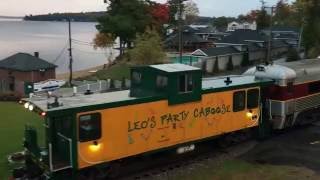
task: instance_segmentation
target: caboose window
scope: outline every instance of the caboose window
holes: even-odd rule
[[[157,88],[160,89],[166,88],[168,84],[168,78],[165,76],[159,76],[161,75],[157,76],[157,82],[156,80],[157,86]]]
[[[251,89],[247,91],[247,109],[257,108],[259,104],[259,89]]]
[[[193,79],[191,74],[183,74],[185,75],[180,75],[179,78],[179,92],[182,93],[192,92],[193,90]]]
[[[95,113],[93,114],[89,114],[83,115],[79,117],[79,141],[82,142],[86,142],[96,140],[100,138],[101,136],[101,114],[99,113]]]
[[[135,84],[140,84],[142,80],[142,74],[138,72],[133,72],[132,75],[132,82]]]
[[[245,91],[237,91],[239,92],[235,92],[233,95],[233,111],[236,112],[243,111],[245,108],[245,103],[246,95]]]

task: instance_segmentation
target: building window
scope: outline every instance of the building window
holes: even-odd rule
[[[191,74],[182,74],[184,75],[180,75],[179,78],[179,92],[181,93],[185,93],[192,92],[193,90],[193,79]]]
[[[247,93],[247,109],[250,109],[257,108],[259,104],[259,89],[250,89],[252,90],[248,90]]]
[[[140,84],[142,80],[142,74],[138,72],[133,72],[132,75],[132,80],[134,84]]]
[[[245,108],[245,103],[246,95],[245,91],[237,91],[239,92],[235,92],[233,95],[233,111],[236,112],[243,111]]]
[[[101,138],[101,114],[99,113],[95,113],[93,114],[81,115],[79,118],[79,141],[82,142],[86,142],[96,140]]]
[[[156,84],[157,88],[162,89],[167,87],[168,83],[168,78],[166,76],[162,76],[161,75],[157,76]]]
[[[313,82],[309,83],[309,94],[319,93],[320,91],[320,82],[319,81],[317,82]]]

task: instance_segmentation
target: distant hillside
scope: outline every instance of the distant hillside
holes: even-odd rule
[[[83,22],[96,22],[98,18],[104,15],[106,13],[104,12],[87,12],[85,13],[57,13],[41,15],[32,15],[26,16],[25,15],[24,20],[29,21],[66,21],[70,18],[72,21]]]

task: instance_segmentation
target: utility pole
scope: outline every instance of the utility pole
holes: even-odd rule
[[[271,10],[270,19],[269,31],[268,44],[267,57],[266,61],[267,63],[271,63],[272,59],[272,45],[273,35],[272,31],[273,25],[273,16],[275,7],[274,6],[268,7],[264,6],[265,4],[265,2],[264,1],[261,1],[263,6],[263,10],[264,10],[268,8],[272,9]]]
[[[69,52],[69,84],[70,88],[72,86],[73,72],[73,65],[72,67],[73,62],[72,49],[72,44],[71,29],[71,20],[72,19],[68,18],[68,22],[69,36],[69,50],[68,48]]]
[[[178,17],[178,23],[179,39],[179,57],[180,63],[183,63],[183,38],[182,19],[183,9],[182,4],[184,0],[178,0],[178,10],[179,8]]]

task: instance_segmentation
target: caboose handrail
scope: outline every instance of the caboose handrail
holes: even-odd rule
[[[60,171],[66,169],[72,168],[72,163],[73,165],[72,158],[72,139],[68,138],[60,133],[58,133],[56,134],[69,142],[70,154],[70,165],[62,168],[56,169],[54,169],[52,159],[53,159],[52,150],[52,145],[53,144],[49,143],[49,167],[51,172],[55,172]]]
[[[69,150],[70,150],[69,154],[70,158],[69,156],[70,160],[70,167],[72,167],[73,161],[72,155],[73,157],[72,150],[72,139],[67,137],[60,133],[57,133],[58,135],[68,141],[69,141]]]

